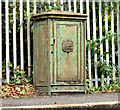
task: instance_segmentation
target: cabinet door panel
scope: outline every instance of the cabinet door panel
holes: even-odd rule
[[[74,22],[73,23],[69,22],[63,22],[58,21],[54,22],[54,32],[55,32],[54,36],[56,40],[56,43],[54,47],[54,61],[55,59],[54,68],[56,78],[56,82],[68,82],[79,81],[80,79],[80,23]]]

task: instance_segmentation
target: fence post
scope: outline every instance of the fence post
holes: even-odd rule
[[[14,0],[13,5],[14,3],[13,14],[13,22],[14,20],[13,27],[13,55],[14,69],[18,68],[17,67],[17,51],[16,38],[16,0]],[[14,75],[15,77],[17,76],[15,75]]]
[[[113,70],[113,79],[115,79],[115,67],[114,69],[115,63],[115,50],[114,39],[114,35],[112,38],[112,56]],[[111,14],[111,30],[113,34],[114,32],[114,9],[112,9]],[[113,7],[113,3],[111,1],[111,9]]]
[[[95,42],[96,38],[96,17],[95,4],[95,0],[93,0],[93,39]],[[94,60],[95,74],[95,87],[98,88],[98,77],[96,64],[97,62],[97,54],[95,54],[94,56]],[[96,50],[98,48],[93,49]]]
[[[9,82],[9,73],[10,75],[9,70],[9,61],[10,63],[9,54],[9,13],[8,0],[5,0],[5,11],[6,25],[6,79],[8,84]]]
[[[21,65],[21,69],[24,70],[24,58],[23,45],[23,0],[20,0],[20,55]]]
[[[0,86],[2,86],[2,5],[1,0],[0,1]]]

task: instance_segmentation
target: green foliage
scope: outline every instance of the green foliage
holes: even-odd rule
[[[103,73],[103,74],[107,72],[107,73],[111,72],[112,68],[113,70],[113,66],[112,62],[109,62],[109,64],[107,64],[106,59],[106,55],[109,54],[110,56],[108,57],[112,58],[111,54],[110,54],[112,50],[112,48],[110,47],[112,47],[110,43],[111,43],[112,38],[114,37],[114,44],[117,45],[117,36],[114,32],[114,34],[110,31],[106,33],[105,36],[102,37],[102,40],[100,40],[99,36],[95,41],[91,40],[87,40],[87,45],[86,43],[87,47],[86,45],[87,50],[90,49],[91,51],[91,56],[93,59],[90,61],[94,62],[94,56],[96,53],[97,55],[97,60],[96,65],[99,69],[98,68],[98,73],[104,72]],[[101,44],[106,42],[107,39],[109,43],[109,52],[103,52],[103,55],[100,55],[101,49]],[[101,57],[103,57],[103,62],[101,61]],[[106,45],[103,45],[103,50],[105,46]],[[117,55],[117,51],[115,54]],[[116,68],[115,65],[114,67]],[[87,70],[88,72],[88,69]]]
[[[15,84],[25,84],[29,82],[26,78],[25,75],[26,77],[25,72],[25,71],[19,69],[15,69],[13,70],[14,76],[11,76],[10,81],[10,83]]]
[[[106,60],[106,55],[109,54],[109,59],[111,58],[112,60],[112,56],[111,54],[112,50],[112,46],[111,45],[113,44],[109,44],[109,52],[103,52],[102,56],[101,54],[100,56],[101,48],[101,44],[102,44],[107,41],[106,40],[110,43],[111,43],[113,37],[114,39],[114,43],[116,47],[117,45],[117,37],[116,33],[112,33],[111,31],[107,32],[106,31],[105,37],[104,35],[100,41],[100,38],[97,38],[95,41],[87,40],[87,50],[90,49],[91,51],[91,56],[93,59],[95,54],[97,54],[97,61],[98,62],[94,63],[94,59],[92,61],[91,59],[92,69],[92,78],[93,76],[94,71],[94,67],[96,64],[98,76],[101,78],[100,82],[99,87],[98,89],[94,87],[96,86],[92,83],[91,87],[90,84],[89,77],[88,68],[87,66],[87,77],[88,79],[86,80],[87,86],[86,84],[87,88],[87,92],[89,93],[93,93],[95,91],[109,91],[120,90],[120,84],[119,80],[118,67],[115,65],[110,61],[109,60],[109,65]],[[111,78],[110,84],[108,84],[106,79],[103,77],[106,77],[107,79],[108,75],[110,79]],[[116,79],[113,80],[113,70],[114,68],[115,72]],[[101,59],[103,56],[103,61],[101,61]],[[115,54],[117,57],[117,52]],[[103,48],[104,50],[104,46],[103,44]]]
[[[10,73],[10,84],[16,84],[25,85],[31,81],[31,78],[26,75],[25,72],[26,71],[21,70],[20,65],[19,67],[18,65],[16,69],[13,69],[13,67],[12,63],[9,62],[9,67],[11,68]],[[5,80],[3,78],[3,83],[6,84],[7,84]]]
[[[64,6],[59,2],[54,2],[56,3],[51,3],[49,7],[49,4],[46,4],[42,5],[42,7],[43,11],[48,12],[49,11],[56,10],[61,11],[61,7]],[[55,6],[54,7],[54,5],[55,5]]]
[[[88,78],[86,81],[87,85],[86,83],[86,89],[87,93],[94,93],[95,91],[100,92],[114,92],[115,90],[115,92],[120,90],[120,84],[119,80],[120,82],[120,77],[119,77],[114,80],[112,79],[110,82],[110,84],[107,83],[107,80],[104,79],[104,77],[100,80],[101,84],[99,87],[100,88],[96,88],[92,82],[92,84],[90,87],[89,80]]]
[[[95,91],[95,87],[93,83],[92,82],[90,87],[90,83],[89,85],[90,81],[89,79],[86,79],[86,92],[89,93],[93,93]]]

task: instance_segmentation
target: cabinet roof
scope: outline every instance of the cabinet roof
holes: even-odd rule
[[[34,15],[30,18],[33,20],[37,20],[47,18],[61,18],[74,19],[86,19],[87,18],[87,14],[78,13],[65,11],[58,11],[54,10],[52,11],[46,12]]]

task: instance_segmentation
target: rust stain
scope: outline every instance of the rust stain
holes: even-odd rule
[[[44,70],[44,65],[42,65],[41,71],[43,74]]]

